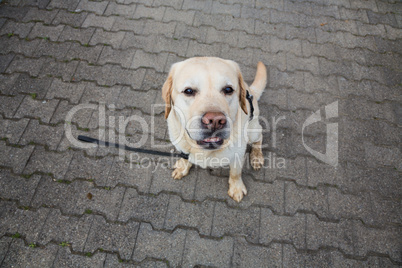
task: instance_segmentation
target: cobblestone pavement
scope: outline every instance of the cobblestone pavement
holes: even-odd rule
[[[396,0],[302,0],[298,1],[186,0],[126,0],[104,1],[74,0],[4,0],[0,7],[0,267],[38,266],[175,267],[211,266],[216,267],[386,267],[402,265],[401,234],[401,122],[402,3]],[[72,129],[73,135],[83,134],[98,138],[100,110],[107,116],[105,138],[117,136],[118,116],[139,116],[154,124],[154,129],[143,130],[137,122],[130,122],[125,133],[131,141],[147,136],[146,149],[155,145],[169,145],[162,108],[158,106],[153,120],[151,103],[162,103],[160,90],[172,62],[199,55],[217,56],[238,61],[247,81],[252,81],[259,59],[267,65],[269,74],[268,86],[260,101],[263,117],[278,120],[277,127],[264,135],[269,146],[263,150],[271,166],[259,172],[244,168],[243,177],[249,193],[239,205],[228,197],[228,169],[209,170],[194,168],[181,182],[170,179],[171,170],[165,169],[152,157],[141,165],[120,159],[116,148],[78,148],[65,137],[65,126]],[[335,167],[316,159],[302,143],[302,125],[311,114],[338,100],[338,117],[306,127],[303,140],[313,150],[325,153],[326,123],[338,123],[339,164]],[[84,102],[102,110],[80,109],[69,122],[65,116],[73,108]],[[275,160],[285,159],[286,168],[279,168]]]

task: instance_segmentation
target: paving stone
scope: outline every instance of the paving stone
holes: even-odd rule
[[[166,53],[155,54],[145,53],[145,52],[141,50],[137,50],[134,56],[132,64],[131,64],[130,68],[136,69],[141,68],[153,68],[158,72],[163,72],[167,58],[168,54]]]
[[[337,189],[332,189],[328,191],[328,201],[330,214],[336,219],[345,218],[353,218],[360,219],[366,224],[371,225],[375,225],[382,221],[382,219],[376,217],[375,210],[374,212],[372,202],[368,194],[353,195],[343,194]]]
[[[53,0],[49,3],[48,8],[53,8],[66,9],[69,11],[75,11],[77,6],[80,1],[78,0]]]
[[[209,235],[211,231],[213,214],[214,210],[214,202],[210,201],[205,201],[201,203],[197,202],[184,202],[179,196],[171,195],[169,202],[168,211],[166,217],[164,228],[170,230],[174,230],[178,226],[183,226],[196,228],[201,234],[205,235]]]
[[[77,41],[83,45],[88,44],[96,29],[92,28],[83,29],[79,28],[74,28],[68,25],[66,25],[63,30],[58,39],[58,41],[62,42],[65,41]]]
[[[73,43],[68,51],[68,54],[67,59],[72,60],[77,60],[84,61],[84,60],[91,64],[95,63],[97,62],[103,48],[102,46],[90,46],[92,47],[87,46],[83,46],[77,43]]]
[[[122,17],[117,17],[115,22],[111,30],[114,32],[119,32],[124,34],[124,32],[133,34],[137,35],[142,34],[146,34],[148,33],[144,31],[145,20],[139,20],[129,19]],[[118,45],[113,47],[118,48]]]
[[[25,245],[23,239],[16,239],[11,242],[7,255],[3,261],[1,265],[8,266],[21,266],[19,267],[28,266],[34,266],[41,267],[50,266],[53,264],[56,255],[58,251],[58,247],[55,245],[49,245],[44,248],[32,248]]]
[[[390,122],[395,122],[395,115],[392,111],[392,106],[388,103],[381,104],[379,103],[373,102],[365,98],[348,98],[344,103],[340,103],[344,108],[346,113],[353,118],[357,118],[370,120],[383,119],[387,120]],[[360,109],[356,109],[357,106]]]
[[[236,267],[280,267],[282,263],[282,245],[278,244],[273,244],[269,247],[264,247],[255,245],[251,245],[246,242],[244,238],[238,238],[235,240],[233,256],[232,265]]]
[[[202,26],[213,26],[220,30],[230,31],[231,30],[242,30],[253,35],[254,31],[254,20],[252,19],[239,18],[235,18],[231,15],[222,15],[218,16],[196,13],[194,19],[193,26],[197,27]]]
[[[169,197],[167,194],[151,195],[139,195],[136,190],[132,188],[128,188],[125,193],[118,220],[126,222],[132,218],[136,219],[140,219],[146,222],[150,222],[154,228],[158,228],[159,229],[163,227],[166,213],[168,208],[168,203]]]
[[[163,36],[159,35],[155,37],[155,45],[152,47],[145,47],[144,49],[151,52],[156,52],[158,53],[163,52],[167,52],[171,53],[169,54],[170,56],[173,52],[179,56],[184,56],[187,50],[188,45],[188,41],[184,39],[176,38],[167,38]],[[158,66],[154,68],[157,69],[163,67],[165,62],[161,62],[161,66]],[[164,54],[166,53],[162,53],[162,55]]]
[[[7,209],[7,213],[3,215],[2,220],[0,227],[0,232],[3,236],[5,233],[12,234],[19,233],[25,240],[28,244],[34,243],[38,240],[38,236],[47,217],[49,213],[49,209],[41,208],[37,211],[25,210],[16,208],[16,206],[12,206]]]
[[[9,98],[14,96],[18,94],[17,93],[12,91],[12,88],[14,84],[17,80],[20,74],[16,73],[9,75],[4,74],[0,74],[0,92],[4,95],[8,95]],[[2,106],[5,106],[5,103],[2,103]],[[20,100],[21,100],[23,96],[19,96],[21,97]]]
[[[183,2],[182,9],[187,10],[197,10],[202,11],[202,12],[207,14],[211,12],[212,6],[212,1],[204,1],[194,0],[196,1],[190,0],[184,0]]]
[[[298,187],[293,183],[286,183],[285,188],[285,209],[287,213],[293,214],[299,211],[307,211],[316,213],[320,217],[327,218],[334,214],[329,212],[328,206],[330,206],[329,198],[325,189],[321,187],[315,190],[311,189]],[[327,191],[331,193],[331,190]],[[336,217],[337,220],[339,217]]]
[[[184,40],[184,38],[200,40],[198,41],[203,42],[206,40],[207,33],[209,29],[209,27],[193,27],[184,23],[183,23],[178,22],[173,37],[174,38],[176,38],[180,40]]]
[[[399,160],[401,156],[401,152],[400,152],[399,148],[390,148],[373,145],[373,144],[369,142],[364,142],[365,153],[365,157],[367,165],[371,167],[375,167],[388,166],[395,168],[399,170],[402,168]]]
[[[43,64],[43,68],[41,71],[41,77],[55,77],[63,80],[64,81],[70,81],[74,80],[73,74],[77,68],[79,61],[61,62],[56,61],[50,58],[46,60],[47,61]]]
[[[98,185],[104,185],[108,177],[109,172],[112,166],[115,157],[106,157],[98,159],[89,158],[80,152],[76,152],[73,157],[68,170],[64,178],[68,180],[73,180],[77,178],[88,179],[92,179]]]
[[[108,77],[113,66],[109,65],[100,66],[90,65],[81,61],[79,63],[74,75],[75,82],[76,81],[80,81],[84,80],[89,81],[94,81],[101,85],[113,85],[112,81],[108,81]],[[101,88],[101,87],[93,85],[90,89],[85,90],[83,97],[84,98],[87,91],[92,90],[95,88]],[[108,88],[104,87],[104,91],[108,90],[106,89]],[[97,98],[96,94],[94,97]]]
[[[51,117],[58,103],[58,100],[43,101],[34,99],[30,96],[26,96],[21,104],[14,117],[17,118],[21,118],[25,116],[33,117],[35,118],[39,118],[42,122],[49,123]]]
[[[93,84],[89,84],[87,87],[86,85],[83,95],[81,99],[81,102],[86,103],[92,103],[94,102],[102,104],[102,103],[109,104],[115,104],[118,99],[119,93],[120,95],[121,88],[120,86],[108,87],[103,87],[97,86]],[[95,73],[95,68],[94,71]],[[89,74],[88,77],[89,79]]]
[[[109,32],[105,31],[102,29],[97,28],[95,32],[92,36],[90,40],[89,45],[93,45],[102,44],[110,45],[115,49],[119,48],[121,43],[122,43],[124,36],[125,32]]]
[[[33,78],[29,76],[26,74],[20,74],[18,78],[10,89],[10,92],[17,93],[19,93],[36,94],[35,98],[43,99],[49,87],[52,82],[52,79],[48,78]]]
[[[205,44],[201,44],[195,41],[190,41],[189,44],[186,55],[186,57],[205,56],[205,55],[218,56],[220,55],[221,45],[216,43],[211,45]]]
[[[148,166],[146,165],[142,166],[131,164],[121,160],[116,156],[113,164],[108,174],[106,184],[104,185],[114,187],[118,184],[137,187],[139,191],[147,194],[151,183],[151,178],[152,166]]]
[[[188,231],[186,238],[186,246],[184,250],[183,259],[182,265],[186,267],[192,267],[196,265],[212,266],[221,267],[230,267],[231,258],[233,253],[233,249],[234,239],[231,237],[225,237],[220,240],[213,240],[205,238],[201,238],[195,231]]]
[[[48,38],[52,41],[57,41],[60,35],[64,28],[64,25],[52,26],[47,26],[41,23],[36,23],[29,35],[28,37],[31,38],[38,38],[36,37],[43,38]],[[44,32],[46,35],[45,37],[43,34]]]
[[[362,9],[350,9],[342,7],[339,7],[340,18],[344,20],[349,20],[347,19],[353,20],[357,20],[368,23],[369,21],[367,14],[367,11]]]
[[[81,27],[85,28],[92,27],[102,28],[105,30],[110,31],[114,23],[116,18],[112,16],[110,17],[98,16],[94,14],[90,13],[86,18]]]
[[[340,249],[341,250],[348,254],[353,254],[354,250],[355,235],[353,230],[354,226],[354,222],[350,220],[342,220],[338,223],[321,221],[314,215],[306,215],[306,245],[308,249],[316,250],[325,245]]]
[[[112,2],[110,2],[107,7],[104,13],[105,16],[115,15],[120,16],[122,16],[130,18],[134,18],[135,14],[135,11],[137,8],[137,5],[133,4],[129,5],[123,5],[118,3]],[[140,5],[138,6],[139,8],[140,6]]]
[[[18,95],[13,97],[11,96],[0,96],[0,104],[1,102],[0,108],[0,112],[5,115],[5,116],[10,118],[14,115],[21,103],[24,98],[24,96],[22,95]]]
[[[13,59],[15,55],[13,54],[10,54],[6,55],[0,55],[1,62],[0,67],[0,72],[2,72],[2,73],[6,70],[10,63]]]
[[[0,165],[12,168],[12,170],[16,173],[22,173],[22,171],[27,163],[27,162],[31,155],[34,148],[34,146],[26,146],[22,148],[16,147],[7,146],[5,142],[1,140],[0,145],[3,153],[0,159]]]
[[[355,245],[355,251],[356,255],[361,256],[366,255],[370,251],[388,255],[392,260],[400,262],[401,258],[398,248],[399,245],[398,236],[400,229],[397,227],[389,227],[385,229],[380,229],[368,228],[364,226],[361,222],[356,222],[355,225],[356,232]]]
[[[8,20],[5,24],[1,29],[0,31],[0,35],[6,35],[10,34],[17,35],[21,38],[26,38],[31,31],[34,26],[34,23],[21,23]]]
[[[58,13],[58,10],[47,10],[35,8],[30,8],[25,16],[22,20],[22,21],[27,22],[36,21],[41,21],[46,24],[50,24]]]
[[[114,84],[118,84],[131,86],[131,88],[135,89],[140,88],[146,71],[146,69],[142,68],[136,70],[128,69],[124,69],[119,66],[113,66],[111,70],[109,75],[109,79],[112,81],[108,82],[113,85]]]
[[[66,10],[60,9],[62,10],[59,10],[56,16],[53,20],[51,24],[54,25],[64,24],[65,26],[64,30],[65,32],[67,28],[74,27],[80,27],[88,14],[85,12],[80,12],[78,13],[74,12],[70,12]]]
[[[11,19],[20,20],[25,16],[29,9],[26,7],[17,7],[10,5],[3,5],[1,10],[0,13],[0,17],[10,18]]]
[[[34,172],[52,173],[55,178],[59,179],[63,179],[64,176],[67,170],[72,157],[72,153],[70,152],[61,153],[51,152],[46,151],[42,146],[36,146],[36,147],[26,166],[24,170],[24,174],[30,174]],[[28,146],[23,148],[29,148]]]
[[[76,106],[72,104],[68,104],[68,102],[64,100],[62,100],[57,107],[56,110],[53,115],[50,122],[52,124],[64,123],[67,119],[67,114]],[[82,109],[78,109],[73,115],[72,113],[71,123],[74,123],[78,125],[78,127],[85,128],[88,126],[88,123],[94,110],[92,109],[83,107]],[[74,128],[74,126],[71,127]]]
[[[177,229],[172,233],[165,232],[153,230],[150,224],[145,223],[141,223],[134,251],[132,257],[133,261],[141,261],[148,257],[150,258],[163,259],[167,260],[170,264],[176,267],[180,265],[184,248],[185,243],[187,248],[186,235],[187,237],[186,231],[181,229]]]
[[[104,12],[108,4],[108,2],[106,1],[95,1],[97,2],[86,0],[81,0],[78,5],[76,9],[78,10],[82,10],[91,12],[95,12],[97,14],[102,15]]]
[[[37,58],[39,59],[27,58],[26,58],[22,56],[18,55],[13,58],[13,59],[9,65],[5,72],[7,73],[20,72],[25,72],[29,73],[30,76],[38,76],[41,69],[44,64],[45,60],[45,58]]]
[[[0,174],[0,183],[1,187],[0,194],[2,198],[18,200],[20,204],[24,206],[28,206],[35,192],[37,186],[41,177],[38,175],[34,175],[30,178],[25,178],[14,175],[7,171],[1,169]]]
[[[62,60],[65,59],[67,53],[71,45],[70,43],[58,43],[50,42],[46,39],[42,39],[39,43],[35,50],[36,51],[32,53],[34,57],[49,56],[54,58],[58,60]]]
[[[37,120],[30,120],[30,122],[24,132],[24,133],[19,142],[20,145],[25,145],[33,143],[46,145],[51,150],[56,150],[56,149],[60,142],[64,133],[64,129],[62,125],[56,126],[50,126],[42,124]],[[47,137],[45,141],[43,141],[43,137]]]
[[[398,200],[394,198],[385,197],[383,198],[377,194],[373,193],[370,195],[373,213],[369,215],[367,221],[371,219],[373,220],[373,225],[379,226],[389,224],[391,225],[400,221],[400,208]]]
[[[267,245],[274,241],[282,241],[292,243],[296,248],[301,249],[306,247],[305,239],[306,233],[305,229],[306,227],[306,215],[302,214],[296,214],[293,216],[281,216],[273,214],[271,210],[263,208],[261,208],[260,235],[259,243]]]
[[[131,222],[126,225],[115,224],[107,223],[103,217],[99,216],[95,216],[86,243],[84,251],[89,252],[93,252],[98,249],[101,248],[108,251],[119,252],[120,256],[124,259],[128,259],[131,257],[134,247],[136,244],[136,239],[138,231],[140,224],[135,222]]]
[[[118,187],[111,189],[106,187],[103,189],[95,188],[88,190],[87,193],[83,192],[78,196],[77,202],[75,205],[79,210],[81,214],[85,212],[89,209],[96,213],[100,213],[105,216],[108,220],[117,220],[119,212],[118,208],[121,207],[125,192],[126,189],[122,187]],[[92,198],[88,198],[88,192],[92,194]],[[79,188],[79,183],[75,183],[75,187]]]
[[[220,237],[228,235],[243,235],[249,241],[256,243],[258,243],[260,219],[260,208],[255,207],[251,207],[246,210],[236,209],[231,209],[227,207],[227,205],[221,202],[217,202],[215,207],[214,214],[213,225],[211,235]]]
[[[93,266],[99,267],[103,265],[104,261],[105,261],[106,255],[105,253],[97,253],[90,257],[81,255],[72,254],[71,249],[67,247],[61,247],[59,250],[53,265],[60,267],[72,267],[77,265],[81,266],[81,265],[86,267]]]
[[[168,7],[164,13],[163,20],[164,22],[177,21],[185,23],[189,25],[191,25],[192,24],[194,19],[195,11],[183,10],[178,10],[171,8]]]
[[[150,7],[142,5],[137,5],[137,6],[134,13],[133,10],[131,14],[127,14],[130,18],[137,19],[143,18],[152,19],[157,21],[161,21],[164,16],[166,8],[164,7]]]
[[[13,144],[17,144],[21,137],[27,125],[28,125],[29,119],[11,120],[3,119],[1,115],[0,118],[0,137],[5,138],[7,138],[7,141]]]
[[[116,50],[109,46],[104,46],[100,55],[98,59],[98,64],[113,63],[120,64],[121,66],[125,68],[129,68],[131,65],[133,61],[134,54],[136,53],[136,50],[132,49],[122,50]]]
[[[53,207],[57,207],[63,213],[74,214],[78,214],[81,208],[76,207],[75,205],[80,194],[86,196],[88,192],[92,187],[91,183],[87,182],[74,182],[70,184],[64,183],[61,181],[56,181],[52,178],[48,176],[44,175],[41,180],[37,188],[36,193],[31,202],[31,206],[35,208],[39,208],[41,206]],[[84,209],[80,212],[83,213]]]
[[[175,192],[180,194],[183,198],[188,199],[192,199],[194,194],[195,186],[196,188],[197,173],[195,168],[191,169],[189,174],[180,180],[175,180],[171,177],[172,169],[171,170],[172,164],[177,159],[169,159],[170,163],[168,167],[165,166],[165,162],[159,161],[157,166],[154,166],[152,174],[152,183],[150,188],[150,192],[156,194],[164,191]]]
[[[153,6],[170,6],[176,9],[178,9],[182,6],[183,0],[168,0],[170,1],[155,0],[152,5]]]
[[[150,34],[158,35],[161,34],[171,38],[173,36],[177,22],[160,22],[152,20],[147,20],[144,25],[143,33]]]
[[[56,241],[62,243],[66,243],[70,245],[73,250],[78,251],[84,251],[84,246],[87,240],[89,232],[91,228],[94,216],[89,215],[85,215],[78,217],[65,216],[61,214],[60,210],[56,209],[51,209],[45,222],[39,234],[37,242],[41,244],[46,245],[52,241]]]
[[[86,86],[86,83],[82,83],[78,84],[79,83],[63,82],[62,80],[58,79],[53,79],[53,80],[48,90],[46,95],[46,99],[51,99],[58,98],[67,99],[72,103],[78,103],[78,102],[81,98],[84,90]]]
[[[336,250],[327,251],[323,250],[318,251],[314,254],[307,254],[299,253],[290,245],[284,245],[284,249],[283,253],[284,257],[284,265],[287,267],[296,267],[300,266],[305,265],[309,267],[319,266],[323,263],[331,263],[331,265],[342,267],[349,266],[363,265],[364,266],[377,266],[392,267],[391,261],[384,257],[379,257],[369,256],[365,261],[359,260],[346,258],[342,253]]]
[[[3,262],[3,261],[6,256],[8,252],[9,247],[13,240],[11,237],[2,236],[4,237],[0,238],[0,261]]]

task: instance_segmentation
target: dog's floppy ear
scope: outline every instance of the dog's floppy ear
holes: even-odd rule
[[[164,99],[165,103],[165,119],[167,119],[171,110],[172,103],[171,94],[172,96],[173,85],[173,81],[174,69],[175,65],[172,65],[172,66],[168,75],[168,77],[164,84],[162,88],[162,98]]]
[[[247,100],[246,98],[247,86],[240,71],[240,69],[238,69],[239,91],[240,89],[239,96],[240,105],[242,109],[245,113],[246,114],[248,114],[247,107]]]
[[[245,82],[241,73],[239,65],[234,61],[230,60],[226,60],[235,68],[237,74],[239,87],[239,101],[241,109],[243,110],[245,114],[248,114],[247,105],[247,98],[246,100],[247,90],[248,88],[246,83]]]

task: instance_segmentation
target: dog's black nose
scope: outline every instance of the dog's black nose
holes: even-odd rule
[[[224,114],[220,112],[206,112],[201,119],[202,125],[207,128],[211,130],[215,130],[222,129],[226,124],[226,118]]]

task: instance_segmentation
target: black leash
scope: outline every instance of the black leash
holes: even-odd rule
[[[115,143],[111,143],[106,141],[101,141],[97,139],[81,135],[78,135],[78,140],[89,143],[93,143],[98,145],[102,145],[108,147],[122,148],[123,149],[129,151],[156,155],[163,156],[167,156],[172,157],[170,156],[185,158],[183,159],[188,159],[189,155],[182,152],[178,153],[174,153],[174,152],[171,153],[152,150],[147,149],[135,148],[124,145],[125,146]]]
[[[248,90],[246,92],[246,98],[249,102],[250,106],[250,116],[249,120],[252,120],[253,118],[254,109],[252,101],[253,101],[253,95],[250,94]]]

